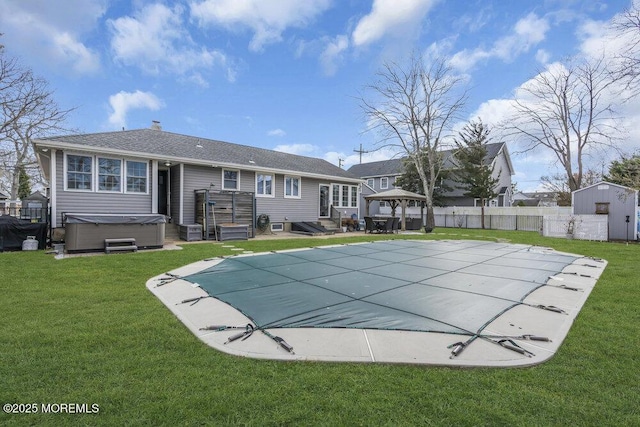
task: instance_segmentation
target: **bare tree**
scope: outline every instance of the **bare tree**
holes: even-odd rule
[[[24,170],[33,177],[40,177],[32,145],[33,138],[46,136],[64,130],[63,125],[68,115],[73,109],[64,110],[59,108],[53,97],[54,93],[49,89],[47,81],[34,75],[32,71],[21,66],[16,58],[7,58],[2,46],[0,47],[0,167],[7,178],[11,199],[15,200],[18,194],[20,170]]]
[[[626,97],[631,98],[640,94],[640,1],[636,0],[631,2],[631,6],[627,9],[612,22],[615,37],[620,38],[626,41],[624,49],[615,57],[617,62],[614,67],[613,73],[614,77],[624,83],[624,87],[627,91]]]
[[[543,186],[549,191],[556,193],[556,200],[559,206],[571,206],[572,200],[572,191],[569,186],[569,182],[564,174],[560,173],[548,176],[542,176],[540,180]],[[583,185],[584,187],[596,184],[597,183],[602,180],[602,175],[594,169],[587,169],[584,174],[583,179]]]
[[[386,63],[377,74],[378,80],[365,88],[373,94],[371,99],[360,98],[361,106],[373,130],[378,131],[380,147],[393,147],[405,153],[415,166],[421,181],[426,196],[427,216],[427,228],[433,229],[435,225],[433,214],[434,190],[438,180],[442,156],[438,153],[444,139],[450,135],[466,100],[466,91],[458,91],[461,80],[453,75],[445,60],[439,58],[427,66],[421,57],[413,55],[406,67],[393,63]]]
[[[540,73],[523,87],[515,99],[513,115],[503,125],[511,136],[525,143],[526,151],[541,148],[552,152],[565,174],[570,191],[582,188],[586,156],[593,154],[599,148],[616,149],[617,121],[612,107],[610,86],[615,82],[605,67],[603,60],[592,62],[585,61],[579,64],[571,63],[565,66],[558,66]]]

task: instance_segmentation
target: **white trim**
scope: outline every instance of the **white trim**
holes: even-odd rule
[[[87,154],[74,152],[67,152],[63,154],[63,187],[64,191],[75,192],[87,193],[91,193],[95,191],[95,160],[96,156],[91,154]],[[91,189],[80,189],[68,188],[68,156],[87,157],[91,158]]]
[[[380,180],[380,189],[388,189],[389,187],[389,178],[387,177],[381,177]],[[382,184],[383,180],[386,180],[386,184],[384,187]]]
[[[151,213],[158,214],[158,161],[152,159],[151,164],[151,174],[152,178],[151,187]]]
[[[286,175],[284,176],[283,187],[283,195],[285,199],[301,199],[302,197],[302,179],[300,176],[290,175]],[[298,195],[287,195],[287,178],[293,179],[297,179],[298,181]]]
[[[107,156],[95,155],[94,159],[95,161],[95,192],[100,193],[115,194],[124,192],[123,184],[126,178],[123,178],[124,166],[124,161],[122,158],[112,157]],[[99,190],[99,178],[100,174],[99,169],[99,159],[115,160],[120,162],[120,190]]]
[[[318,217],[321,218],[329,218],[330,216],[330,211],[332,204],[332,184],[324,183],[319,183],[318,186]],[[324,215],[324,216],[320,214],[321,205],[320,201],[321,195],[322,193],[320,188],[323,186],[328,187],[328,210],[327,215]]]
[[[276,190],[276,184],[275,173],[268,171],[256,171],[254,175],[255,179],[254,181],[255,189],[255,196],[262,198],[274,198]],[[271,176],[271,194],[265,193],[258,193],[258,175],[267,176]],[[224,180],[223,183],[224,185]]]
[[[110,154],[124,157],[141,158],[149,160],[157,160],[162,161],[166,160],[167,156],[155,153],[132,151],[128,151],[91,146],[84,146],[80,147],[76,144],[65,143],[40,140],[35,140],[34,143],[42,147],[65,149],[73,151],[84,151],[93,153],[93,155],[102,154]],[[211,160],[204,160],[185,157],[171,157],[172,162],[199,166],[212,166],[234,170],[254,171],[264,170],[264,167],[254,167],[250,165]],[[325,181],[339,179],[348,182],[360,183],[364,180],[359,178],[340,177],[333,175],[320,174],[311,172],[283,169],[272,169],[274,173],[278,174],[297,175],[308,178],[312,178]]]
[[[150,175],[149,167],[150,159],[140,158],[116,157],[112,157],[99,153],[91,153],[70,151],[68,152],[63,152],[63,191],[67,192],[90,193],[117,194],[125,194],[148,195],[150,190]],[[91,189],[74,189],[68,187],[68,156],[87,157],[91,159]],[[97,160],[101,158],[121,161],[121,187],[119,191],[99,190],[99,165]],[[145,192],[127,191],[127,163],[132,162],[145,164]]]
[[[233,191],[240,191],[240,169],[224,168],[225,167],[221,168],[221,184],[222,190]],[[224,175],[225,171],[236,172],[237,174],[236,184],[236,188],[226,188],[225,185],[225,179]]]
[[[124,174],[123,190],[125,194],[148,195],[149,193],[149,160],[147,159],[142,161],[140,160],[126,159],[125,157],[124,161],[124,165],[123,176]],[[136,163],[140,163],[145,165],[145,192],[134,191],[130,191],[127,189],[128,185],[127,181],[128,179],[127,165],[129,162]]]
[[[179,207],[178,224],[185,224],[183,219],[184,215],[184,164],[180,162],[179,169],[179,179],[180,185],[179,192],[180,190],[179,199]]]
[[[600,185],[605,185],[614,186],[625,190],[638,192],[632,188],[617,184],[606,181],[599,181],[599,182],[586,187],[581,188],[573,191],[572,194],[573,194],[587,190]]]
[[[50,178],[49,182],[50,192],[51,223],[52,228],[57,228],[57,165],[56,167],[57,149],[51,149],[50,168]],[[64,158],[63,161],[64,164]]]

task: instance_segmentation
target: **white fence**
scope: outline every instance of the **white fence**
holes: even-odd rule
[[[543,217],[549,215],[570,214],[572,208],[562,207],[487,207],[485,210],[484,220],[486,229],[532,231],[536,231],[541,232],[543,228]],[[482,228],[482,216],[480,207],[448,207],[446,208],[434,208],[435,223],[436,227],[447,227],[475,229]]]
[[[608,240],[608,217],[601,215],[571,215],[571,207],[505,207],[501,208],[485,208],[485,229],[504,230],[537,231],[548,237],[572,238],[582,240],[593,240],[604,241]],[[434,208],[435,227],[445,227],[475,229],[482,229],[481,207],[448,207],[446,208]]]
[[[608,241],[608,216],[604,215],[557,215],[555,216],[545,216],[543,222],[543,235],[546,237],[554,237],[573,238],[581,240],[589,240]]]

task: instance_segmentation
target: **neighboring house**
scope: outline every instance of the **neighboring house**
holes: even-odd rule
[[[638,191],[628,187],[603,181],[593,185],[572,192],[572,211],[574,215],[606,215],[608,219],[608,234],[609,240],[636,240],[640,231],[640,210],[638,206]]]
[[[364,180],[367,188],[363,189],[363,195],[371,194],[395,188],[395,181],[403,172],[403,158],[353,165],[348,171]],[[492,143],[487,145],[486,163],[491,165],[495,177],[500,180],[495,189],[498,195],[495,199],[488,201],[488,206],[511,206],[511,190],[512,186],[511,177],[515,172],[505,143]],[[443,183],[452,189],[444,194],[443,201],[446,206],[475,206],[479,204],[479,200],[464,196],[465,190],[457,188],[460,184],[446,179]],[[442,152],[444,157],[443,162],[445,169],[455,169],[456,165],[453,156],[455,150],[447,150]],[[386,205],[376,206],[372,203],[370,207],[370,213],[374,215],[382,212],[386,213]],[[362,201],[360,206],[365,206]]]
[[[50,202],[53,228],[60,227],[63,213],[126,214],[158,213],[169,216],[174,224],[196,224],[195,190],[242,192],[255,193],[256,215],[269,214],[271,224],[278,223],[286,230],[292,221],[315,221],[330,217],[332,205],[343,214],[350,215],[357,212],[359,184],[363,181],[325,160],[162,131],[157,125],[150,129],[71,135],[39,139],[33,142],[40,166],[50,186]]]
[[[521,206],[544,207],[554,207],[558,206],[558,192],[519,192],[514,194],[512,198],[513,202],[512,201],[513,206]]]

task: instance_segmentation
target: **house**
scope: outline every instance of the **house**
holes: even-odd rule
[[[638,191],[634,189],[620,185],[603,181],[596,184],[572,192],[572,210],[574,215],[606,215],[608,219],[608,234],[609,240],[636,240],[640,229],[640,211],[638,207]]]
[[[41,169],[49,184],[52,228],[62,227],[64,213],[117,214],[162,214],[168,216],[173,224],[195,224],[197,220],[196,192],[205,190],[222,194],[249,193],[255,197],[255,215],[269,215],[271,226],[278,230],[288,230],[294,222],[327,220],[337,211],[346,216],[357,212],[360,179],[322,159],[301,156],[248,146],[163,131],[156,122],[152,128],[124,131],[59,136],[34,140],[34,147]]]
[[[553,207],[558,206],[558,192],[518,192],[513,195],[512,200],[513,206],[522,206],[545,207]]]
[[[362,191],[363,196],[395,188],[395,181],[403,173],[404,157],[387,160],[353,165],[348,171],[364,180],[365,184]],[[492,143],[486,145],[487,150],[486,163],[492,166],[493,176],[499,180],[495,190],[499,194],[495,199],[488,201],[488,206],[511,206],[511,177],[515,172],[505,143]],[[444,194],[443,200],[444,206],[475,206],[479,204],[479,200],[464,196],[465,190],[458,188],[459,184],[449,180],[444,180],[443,184],[452,189]],[[444,150],[443,155],[443,164],[445,169],[451,170],[457,167],[454,156],[455,150]],[[379,206],[370,206],[371,214],[381,213],[380,208],[385,212],[386,205],[384,203]],[[360,206],[364,206],[363,201]]]

